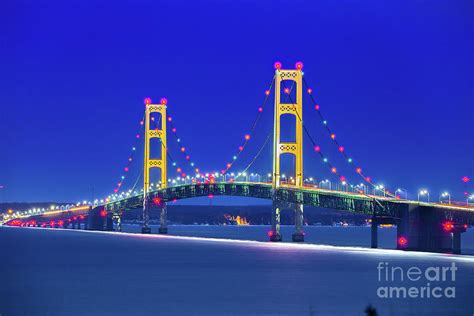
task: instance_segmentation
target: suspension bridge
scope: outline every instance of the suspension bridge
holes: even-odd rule
[[[167,100],[163,98],[159,103],[153,103],[149,98],[145,98],[145,113],[142,122],[144,145],[143,171],[141,175],[143,187],[139,192],[132,190],[120,194],[124,179],[123,175],[113,194],[106,198],[87,205],[64,206],[59,209],[10,219],[6,224],[13,226],[25,226],[79,228],[94,230],[113,230],[116,226],[120,231],[122,214],[128,210],[143,208],[143,222],[142,233],[151,234],[149,208],[158,208],[160,212],[159,234],[168,234],[167,219],[167,204],[174,201],[198,197],[229,196],[251,197],[272,200],[271,229],[268,233],[269,241],[282,241],[280,230],[280,212],[287,208],[294,212],[295,230],[291,238],[295,242],[304,242],[304,205],[363,214],[371,216],[371,247],[376,248],[378,243],[377,229],[379,224],[393,224],[397,226],[397,248],[407,250],[461,253],[461,234],[474,224],[474,208],[450,203],[432,203],[409,200],[389,191],[383,188],[383,196],[375,194],[377,188],[372,179],[364,174],[361,167],[357,166],[337,139],[322,113],[304,76],[302,63],[297,63],[294,69],[282,69],[281,63],[275,63],[275,73],[269,88],[265,93],[265,100],[258,112],[250,133],[245,135],[244,140],[232,160],[220,172],[202,173],[191,160],[186,148],[180,144],[179,150],[195,176],[191,177],[184,172],[184,168],[177,165],[169,150],[168,137],[169,131],[182,144],[176,133],[172,118],[167,112]],[[274,97],[273,120],[272,173],[264,180],[261,176],[251,179],[245,175],[255,159],[241,172],[236,174],[230,172],[235,162],[242,154],[251,138],[264,107],[273,92]],[[338,151],[355,175],[361,178],[363,183],[354,186],[329,160],[312,136],[303,120],[303,91],[305,91],[325,129]],[[342,190],[331,190],[306,179],[303,175],[303,136],[308,139],[313,152],[319,158],[341,185]],[[292,141],[282,141],[283,116],[295,117],[295,134]],[[281,172],[281,157],[288,154],[294,157],[294,176],[289,179]],[[168,178],[168,172],[173,169],[178,173],[183,181],[179,183]],[[152,169],[159,169],[160,181],[154,184],[149,177]],[[136,148],[135,146],[124,171],[128,173]],[[151,140],[156,140],[161,144],[157,150],[153,150]],[[264,145],[270,140],[269,136]]]

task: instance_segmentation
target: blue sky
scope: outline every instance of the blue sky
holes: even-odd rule
[[[168,99],[173,121],[194,162],[203,170],[220,170],[230,161],[251,125],[273,75],[273,62],[281,61],[284,67],[293,68],[296,61],[303,61],[305,76],[338,139],[367,175],[391,188],[404,187],[413,197],[419,188],[427,187],[435,200],[441,190],[450,190],[456,199],[463,199],[462,175],[474,178],[474,60],[474,4],[470,1],[404,1],[400,2],[360,1],[98,1],[53,1],[6,1],[0,13],[1,40],[0,59],[0,184],[5,186],[0,195],[1,201],[74,201],[104,196],[112,192],[123,173],[143,112],[143,98],[148,96],[157,101],[164,96]],[[351,182],[360,182],[352,168],[346,164],[322,127],[309,102],[305,99],[304,122],[330,159]],[[236,170],[244,168],[261,146],[272,127],[271,101],[245,153],[236,165]],[[332,175],[310,148],[305,138],[304,174],[321,179]],[[271,152],[267,147],[255,164],[255,171],[266,173],[271,170]],[[127,187],[141,170],[138,156],[123,186]],[[176,147],[173,155],[185,167],[185,162]]]

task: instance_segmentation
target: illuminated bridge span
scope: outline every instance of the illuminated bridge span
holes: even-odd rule
[[[303,124],[303,85],[307,82],[303,80],[302,63],[297,63],[295,70],[283,70],[280,63],[275,63],[276,70],[270,89],[266,91],[266,100],[274,86],[273,170],[268,182],[239,181],[240,175],[228,177],[228,172],[234,163],[228,163],[218,178],[212,175],[204,177],[191,161],[183,145],[180,150],[196,173],[196,177],[190,178],[190,184],[176,185],[168,178],[169,159],[167,132],[169,124],[172,132],[176,134],[171,117],[167,115],[167,100],[163,98],[159,104],[152,104],[150,99],[145,99],[144,138],[143,188],[142,193],[122,195],[115,195],[93,205],[78,206],[10,220],[7,224],[17,226],[36,226],[84,228],[95,230],[112,230],[114,220],[119,223],[123,213],[130,209],[143,208],[143,222],[142,233],[151,233],[149,222],[149,208],[155,207],[160,209],[160,222],[159,233],[167,234],[167,203],[178,200],[207,196],[235,196],[267,199],[272,201],[272,227],[269,235],[270,241],[281,241],[280,226],[280,213],[282,209],[292,209],[295,213],[295,231],[291,239],[296,242],[304,242],[303,219],[303,206],[308,205],[323,208],[347,211],[372,216],[372,247],[377,247],[377,228],[379,224],[397,224],[397,245],[398,249],[428,251],[461,253],[461,234],[474,223],[474,209],[468,206],[461,206],[411,201],[384,190],[384,196],[369,195],[369,191],[358,186],[351,186],[354,192],[326,190],[314,184],[310,186],[306,184],[303,175],[303,136],[307,135],[316,155],[328,166],[330,171],[343,185],[348,186],[348,180],[328,160]],[[296,119],[296,134],[293,142],[281,142],[281,118],[284,114],[292,116]],[[284,183],[285,176],[280,172],[280,157],[285,154],[293,155],[295,159],[294,177]],[[346,155],[344,147],[339,144],[320,112],[318,113],[330,136],[347,163],[351,164],[353,159]],[[162,146],[160,158],[151,158],[150,139],[158,139]],[[150,175],[150,169],[159,169],[161,175],[158,189],[153,190]],[[357,167],[353,171],[367,183],[366,188],[373,184],[371,180],[363,175],[361,168]],[[251,135],[247,134],[234,161],[241,155]],[[307,92],[314,104],[315,111],[319,111],[319,105],[313,101],[312,90],[308,87]],[[173,160],[172,165],[181,176],[186,176]],[[259,114],[252,128],[252,133],[263,110],[263,106],[258,109]],[[115,192],[121,189],[122,180]],[[128,164],[124,171],[128,171]]]

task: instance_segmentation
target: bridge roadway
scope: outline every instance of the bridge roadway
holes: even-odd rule
[[[455,205],[422,202],[348,192],[328,190],[306,186],[302,189],[289,185],[283,185],[275,193],[275,199],[285,203],[296,203],[323,208],[347,211],[362,214],[371,215],[375,214],[379,216],[393,218],[400,218],[410,207],[419,206],[429,207],[443,214],[446,220],[470,225],[474,225],[474,208]],[[273,199],[273,191],[270,183],[258,182],[220,182],[212,184],[190,184],[175,186],[164,189],[153,190],[148,194],[149,203],[153,203],[154,198],[158,198],[163,202],[170,202],[183,199],[208,196],[234,196]],[[143,207],[143,194],[140,194],[109,202],[102,206],[108,211],[115,211]]]
[[[339,210],[372,216],[371,243],[372,248],[377,248],[378,232],[378,224],[397,224],[397,249],[438,252],[461,253],[461,234],[474,223],[474,208],[455,205],[429,203],[348,192],[335,191],[310,187],[299,188],[289,185],[284,185],[277,190],[273,190],[271,184],[267,183],[243,182],[222,182],[205,184],[188,184],[150,191],[147,202],[162,208],[169,202],[190,198],[210,196],[234,196],[260,198],[276,201],[281,209],[287,208],[295,210],[295,205],[308,205],[316,207]],[[120,218],[122,213],[128,210],[143,207],[143,193],[121,199],[111,201],[102,205],[72,207],[67,210],[58,210],[14,220],[6,223],[7,225],[22,226],[39,226],[83,228],[94,230],[113,230],[113,220]],[[162,220],[162,224],[166,225],[166,220]]]

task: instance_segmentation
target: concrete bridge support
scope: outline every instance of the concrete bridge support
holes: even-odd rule
[[[295,231],[292,235],[292,241],[297,242],[304,242],[304,238],[303,223],[304,220],[303,215],[303,204],[299,203],[295,203],[287,204],[275,199],[272,202],[272,209],[271,222],[272,226],[269,234],[270,240],[275,242],[282,241],[282,236],[280,230],[280,217],[282,208],[287,208],[292,209],[295,213]]]
[[[168,233],[167,222],[167,207],[166,203],[162,203],[164,204],[160,207],[160,221],[159,234],[166,234]]]
[[[280,231],[280,215],[281,207],[279,201],[274,199],[272,202],[271,229],[269,233],[270,241],[277,242],[282,241],[282,239]]]
[[[304,242],[304,238],[303,223],[304,220],[303,215],[303,204],[298,203],[294,205],[295,215],[295,232],[292,236],[292,241],[297,242]]]
[[[446,253],[461,253],[461,233],[467,231],[462,223],[454,223],[445,218],[442,211],[438,211],[434,208],[429,206],[415,205],[410,205],[404,215],[401,219],[397,227],[397,249],[419,251]]]
[[[378,248],[378,225],[379,225],[377,220],[376,217],[372,217],[371,228],[371,248]]]

